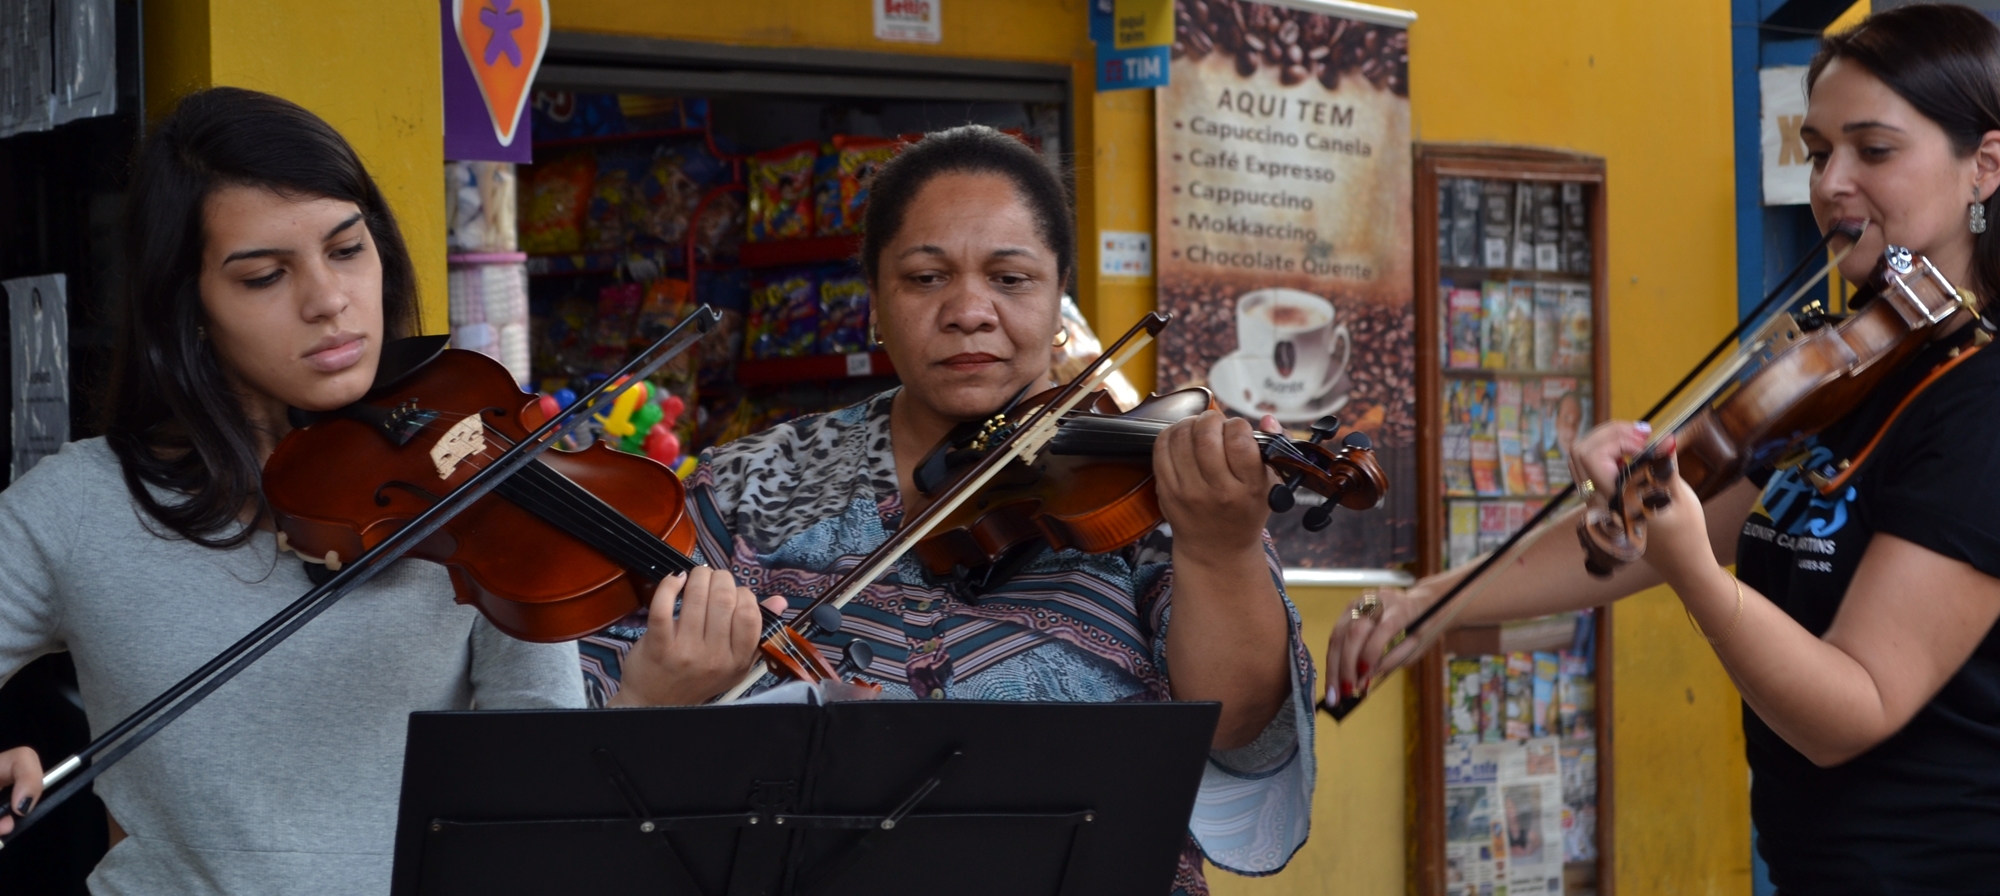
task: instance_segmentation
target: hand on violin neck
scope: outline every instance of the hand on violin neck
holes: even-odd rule
[[[658,585],[648,612],[648,629],[623,660],[620,691],[608,702],[613,706],[691,705],[705,702],[734,684],[750,666],[756,654],[761,625],[757,599],[747,588],[739,587],[729,572],[698,566],[685,575],[670,577]]]
[[[1262,556],[1262,532],[1269,515],[1268,493],[1280,480],[1264,463],[1250,423],[1214,410],[1174,423],[1154,441],[1154,471],[1162,514],[1172,526],[1178,556],[1185,547],[1190,557],[1233,563],[1251,555]]]
[[[1572,476],[1579,489],[1584,489],[1584,483],[1591,483],[1596,494],[1584,494],[1585,499],[1605,500],[1609,498],[1621,480],[1621,475],[1631,459],[1644,451],[1653,434],[1650,425],[1642,421],[1613,420],[1598,426],[1578,437],[1570,448],[1569,454]],[[1659,451],[1671,456],[1675,449],[1675,438],[1669,434],[1658,447]]]
[[[1677,466],[1670,475],[1654,483],[1665,492],[1665,502],[1642,502],[1646,523],[1646,547],[1642,560],[1677,590],[1692,577],[1712,575],[1719,565],[1710,539],[1705,510],[1690,486],[1680,475]]]

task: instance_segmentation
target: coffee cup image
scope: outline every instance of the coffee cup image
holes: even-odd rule
[[[1290,288],[1265,288],[1243,294],[1236,303],[1238,351],[1229,359],[1235,362],[1245,403],[1265,410],[1294,411],[1326,404],[1335,397],[1329,394],[1341,380],[1350,359],[1351,341],[1346,325],[1337,322],[1333,303],[1317,295]]]

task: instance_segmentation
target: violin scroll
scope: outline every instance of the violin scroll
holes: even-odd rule
[[[1335,506],[1364,511],[1378,505],[1387,489],[1386,477],[1375,458],[1371,441],[1364,432],[1350,432],[1335,450],[1324,444],[1338,431],[1339,419],[1330,415],[1313,422],[1313,436],[1307,441],[1282,444],[1274,440],[1265,444],[1265,459],[1284,479],[1272,488],[1268,500],[1273,512],[1285,512],[1295,506],[1294,491],[1303,486],[1326,500],[1306,513],[1302,525],[1307,531],[1318,532],[1329,526]]]
[[[1621,474],[1619,484],[1601,503],[1594,501],[1586,507],[1578,526],[1578,535],[1586,553],[1585,568],[1594,577],[1607,578],[1618,566],[1637,561],[1646,550],[1646,513],[1664,508],[1671,502],[1665,480],[1675,474],[1674,458],[1648,452],[1635,461],[1629,470]]]

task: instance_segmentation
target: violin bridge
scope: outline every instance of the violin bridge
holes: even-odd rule
[[[461,461],[484,452],[487,446],[483,435],[484,425],[482,417],[475,414],[458,421],[431,447],[430,454],[440,479],[449,479]]]

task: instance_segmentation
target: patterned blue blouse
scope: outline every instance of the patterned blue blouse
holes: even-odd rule
[[[845,607],[842,632],[821,646],[836,664],[849,637],[865,638],[876,654],[864,677],[882,685],[884,698],[1096,702],[1170,699],[1166,633],[1171,614],[1171,535],[1164,525],[1131,548],[1108,554],[1046,551],[974,604],[960,599],[951,587],[929,584],[918,560],[909,556]],[[796,610],[833,584],[897,529],[903,514],[890,440],[891,391],[839,411],[805,417],[709,450],[688,489],[703,558],[727,558],[729,571],[759,596],[784,595]],[[1239,749],[1211,752],[1172,892],[1190,896],[1207,893],[1200,858],[1239,874],[1266,875],[1279,871],[1306,839],[1315,771],[1312,741],[1314,671],[1295,610],[1284,597],[1290,625],[1292,692],[1286,706],[1255,741]],[[640,615],[584,641],[584,666],[593,702],[616,692],[619,660],[644,630]],[[1280,565],[1266,538],[1266,552],[1282,598]],[[767,674],[759,690],[779,683]]]

